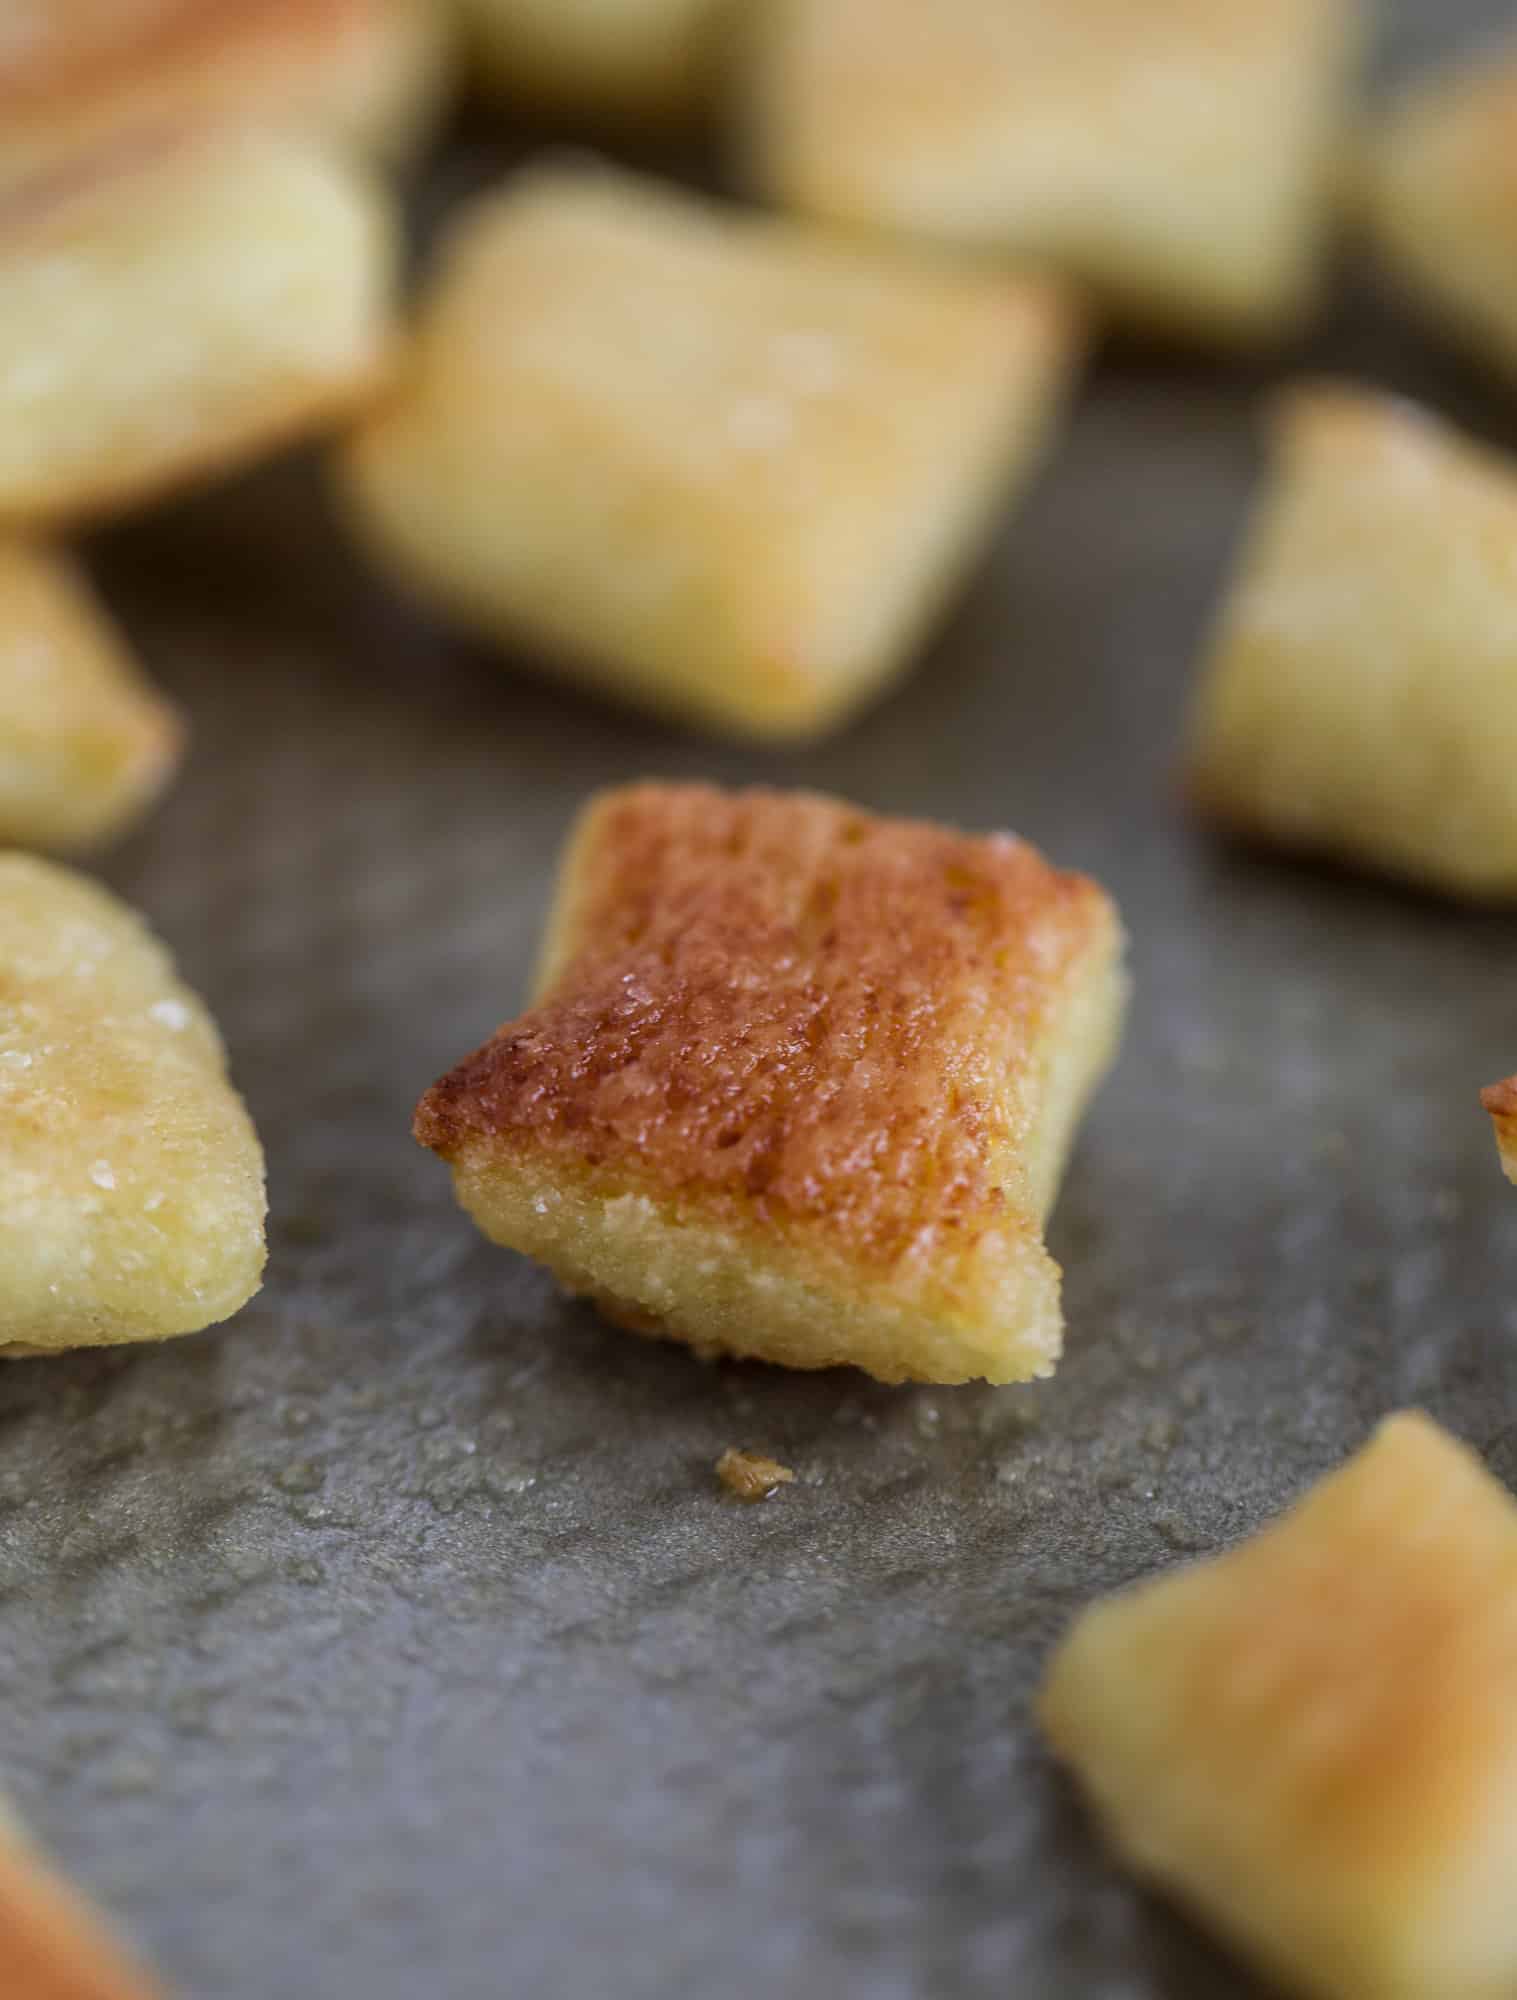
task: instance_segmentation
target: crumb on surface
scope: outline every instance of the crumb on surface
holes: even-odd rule
[[[745,1449],[727,1448],[716,1463],[716,1475],[729,1492],[744,1503],[756,1503],[771,1497],[781,1486],[794,1483],[796,1475],[792,1469],[765,1455]]]

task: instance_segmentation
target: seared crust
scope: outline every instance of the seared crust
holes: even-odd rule
[[[0,45],[0,97],[10,121],[44,106],[69,109],[81,101],[139,88],[166,70],[191,69],[224,60],[234,50],[247,59],[275,59],[295,70],[325,59],[357,32],[369,29],[377,11],[370,0],[241,0],[234,8],[192,0],[72,0],[54,0],[36,12],[21,35]]]
[[[1517,1184],[1517,1077],[1510,1077],[1481,1091],[1481,1104],[1492,1119],[1503,1168],[1509,1180]]]
[[[1037,279],[940,263],[683,195],[627,173],[560,167],[530,171],[472,206],[452,237],[398,390],[344,441],[340,488],[355,526],[384,563],[488,635],[550,667],[710,729],[773,740],[811,737],[836,724],[903,668],[1011,494],[1039,465],[1081,345],[1081,320],[1063,289]]]
[[[1089,879],[1052,870],[1030,846],[1009,837],[974,839],[928,825],[877,821],[826,799],[758,791],[730,795],[702,786],[647,786],[608,796],[585,827],[563,964],[534,1009],[434,1086],[418,1111],[417,1137],[447,1158],[476,1141],[527,1143],[726,1211],[735,1222],[804,1221],[820,1226],[850,1261],[891,1270],[929,1228],[951,1233],[963,1249],[1006,1217],[1007,1192],[993,1164],[1002,1150],[1025,1154],[1038,1109],[1030,1071],[1066,974],[1111,920],[1104,896]]]
[[[587,1199],[636,1195],[667,1217],[696,1217],[702,1230],[748,1241],[756,1258],[788,1257],[816,1286],[978,1317],[1007,1263],[1043,1259],[1040,1230],[1084,1090],[1107,1059],[1116,1008],[1117,925],[1109,902],[1090,880],[1051,869],[1026,843],[874,818],[815,796],[648,785],[610,794],[588,810],[572,848],[536,1005],[428,1091],[418,1110],[415,1135],[477,1184],[513,1160]],[[771,1353],[755,1320],[745,1330],[670,1324],[681,1339]],[[1064,1034],[1081,1043],[1070,1101],[1052,1102],[1056,1045]],[[814,1336],[826,1361],[850,1360],[821,1325]],[[620,1305],[659,1318],[659,1301],[620,1293]],[[1096,991],[1100,1018],[1075,1026],[1087,988]]]
[[[39,170],[130,129],[182,120],[260,123],[386,153],[408,148],[435,111],[446,75],[448,40],[443,9],[428,0],[176,0],[51,0],[28,20],[26,34],[0,44],[0,181]]]
[[[395,224],[389,205],[368,182],[325,153],[277,135],[178,127],[123,133],[49,171],[0,191],[0,525],[65,525],[197,483],[341,419],[373,396],[388,367]]]
[[[1430,412],[1392,396],[1332,384],[1300,386],[1282,397],[1273,414],[1271,468],[1201,675],[1191,723],[1186,781],[1198,808],[1252,837],[1374,868],[1444,893],[1493,902],[1517,901],[1517,813],[1508,747],[1516,585],[1509,554],[1517,533],[1517,477],[1510,461],[1460,435]]]
[[[1236,341],[1276,337],[1300,319],[1314,292],[1331,195],[1329,171],[1357,36],[1353,0],[1077,0],[776,0],[761,11],[754,58],[745,70],[747,150],[753,176],[767,195],[812,214],[979,245],[1046,263],[1091,286],[1112,309],[1147,326]]]
[[[1381,253],[1428,312],[1509,377],[1517,377],[1517,41],[1475,62],[1416,82],[1392,99],[1365,144],[1358,178],[1362,211]]]
[[[0,1990],[8,2000],[164,2000],[162,1989],[131,1961],[94,1909],[43,1860],[4,1816],[0,1816]]]
[[[149,686],[82,574],[66,555],[44,545],[0,541],[0,843],[70,850],[107,838],[129,823],[159,793],[177,764],[184,731],[177,712]]]
[[[258,1289],[264,1261],[264,1160],[247,1111],[228,1081],[220,1038],[203,1004],[176,976],[168,955],[131,911],[81,875],[10,852],[0,859],[0,1347],[17,1353],[165,1338],[195,1331],[231,1315]]]
[[[1517,1671],[1517,1507],[1475,1456],[1421,1415],[1392,1417],[1364,1450],[1265,1532],[1223,1557],[1149,1581],[1084,1613],[1054,1659],[1041,1701],[1041,1718],[1058,1752],[1071,1762],[1124,1856],[1298,1989],[1331,2000],[1487,2000],[1517,1983],[1517,1930],[1508,1889],[1517,1860],[1517,1721],[1510,1696]]]

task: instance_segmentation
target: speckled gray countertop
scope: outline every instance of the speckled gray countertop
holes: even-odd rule
[[[313,466],[292,463],[99,540],[98,573],[150,661],[194,717],[194,759],[169,804],[105,871],[166,933],[222,1021],[270,1155],[273,1253],[267,1290],[228,1330],[162,1348],[0,1370],[0,1754],[21,1807],[195,2000],[650,2000],[721,1993],[735,2000],[1195,2000],[1256,1990],[1111,1867],[1027,1724],[1027,1699],[1052,1638],[1090,1594],[1248,1530],[1341,1456],[1389,1406],[1422,1402],[1517,1473],[1517,1199],[1500,1179],[1476,1087],[1517,1064],[1517,924],[1206,844],[1174,811],[1169,780],[1189,670],[1257,468],[1252,413],[1268,382],[1297,367],[1342,369],[1418,392],[1489,437],[1517,446],[1517,412],[1348,274],[1341,305],[1308,349],[1264,370],[1114,352],[1097,367],[1057,460],[911,681],[838,741],[798,757],[713,749],[506,671],[387,599],[339,543]],[[416,1093],[517,1004],[564,826],[590,787],[646,773],[806,782],[884,809],[1016,828],[1113,888],[1133,930],[1137,999],[1123,1058],[1080,1143],[1052,1235],[1067,1275],[1068,1355],[1055,1382],[1032,1390],[889,1391],[856,1378],[717,1367],[612,1332],[472,1231],[406,1128]],[[1402,0],[1383,57],[1393,69],[1513,12]],[[761,1509],[723,1500],[710,1467],[736,1441],[777,1453],[800,1480]],[[477,139],[440,170],[463,187],[490,167]]]

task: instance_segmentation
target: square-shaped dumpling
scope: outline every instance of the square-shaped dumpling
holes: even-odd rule
[[[0,1350],[16,1354],[162,1338],[198,1330],[235,1313],[259,1287],[264,1259],[264,1181],[261,1149],[245,1108],[228,1081],[221,1042],[203,1004],[177,978],[168,955],[135,914],[89,880],[53,864],[13,853],[0,856]]]
[[[1517,377],[1517,45],[1460,70],[1416,82],[1390,103],[1365,146],[1359,179],[1361,206],[1380,253],[1432,316],[1447,321],[1458,336],[1511,377]]]
[[[1517,1988],[1517,1918],[1510,1893],[1517,1848],[1517,1507],[1477,1458],[1427,1419],[1412,1413],[1387,1420],[1367,1447],[1270,1528],[1227,1555],[1148,1581],[1085,1612],[1054,1659],[1041,1699],[1042,1721],[1058,1753],[1071,1764],[1122,1856],[1257,1960],[1317,2000],[1492,2000]]]
[[[1517,898],[1517,800],[1509,751],[1517,616],[1517,477],[1512,466],[1413,405],[1370,392],[1319,386],[1286,396],[1273,426],[1273,466],[1219,623],[1195,706],[1188,759],[1189,790],[1202,809],[1246,834],[1361,864],[1461,896],[1507,901]]]
[[[731,0],[462,0],[476,58],[486,83],[512,98],[534,99],[547,107],[620,124],[689,125],[704,108],[715,91],[719,32]]]
[[[0,523],[15,525],[101,514],[194,482],[339,420],[371,393],[388,354],[394,237],[390,207],[356,172],[308,145],[269,133],[209,132],[134,138],[78,158],[66,171],[0,193]]]
[[[1037,280],[949,269],[886,251],[863,251],[802,226],[728,210],[617,173],[569,168],[535,171],[475,208],[457,232],[424,316],[408,377],[345,442],[340,480],[359,531],[400,574],[486,632],[537,647],[584,680],[700,724],[762,738],[813,736],[853,709],[905,664],[941,601],[984,540],[997,503],[1037,461],[1074,357],[1074,325],[1063,297]]]
[[[417,1111],[416,1136],[450,1163],[461,1202],[491,1238],[539,1259],[619,1322],[699,1348],[810,1369],[850,1363],[886,1381],[1018,1380],[1051,1372],[1060,1347],[1059,1274],[1041,1234],[1084,1101],[1111,1059],[1125,992],[1115,910],[1093,881],[1054,870],[1025,842],[879,818],[818,796],[649,783],[605,794],[585,811],[565,861],[533,1006],[431,1089]]]
[[[161,1988],[131,1960],[100,1915],[35,1849],[7,1811],[0,1807],[0,1992],[9,2000],[165,2000]]]
[[[750,69],[746,124],[751,170],[768,195],[811,214],[975,244],[1046,262],[1086,281],[1117,312],[1144,325],[1227,339],[1271,337],[1292,326],[1311,299],[1329,204],[1329,169],[1356,37],[1350,0],[931,0],[775,0]]]
[[[176,765],[183,731],[173,708],[150,688],[75,564],[58,550],[24,541],[0,539],[0,844],[70,849],[106,839],[132,821],[158,793]]]
[[[1517,1184],[1517,1075],[1486,1088],[1481,1095],[1482,1106],[1491,1116],[1503,1168],[1508,1179]]]
[[[0,182],[47,168],[133,128],[185,119],[274,125],[318,139],[385,153],[404,151],[432,120],[450,65],[450,25],[442,0],[174,0],[27,0],[19,28],[0,37]]]

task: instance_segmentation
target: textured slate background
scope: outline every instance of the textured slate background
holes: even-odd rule
[[[194,760],[168,807],[105,870],[163,929],[222,1020],[270,1155],[273,1259],[268,1289],[231,1329],[163,1349],[0,1370],[0,1753],[23,1811],[191,1995],[227,2000],[531,2000],[824,1994],[843,2000],[1189,2000],[1256,1989],[1110,1867],[1026,1724],[1026,1702],[1051,1639],[1088,1595],[1252,1528],[1398,1403],[1423,1402],[1517,1475],[1517,1219],[1473,1092],[1517,1063],[1517,924],[1207,845],[1177,816],[1168,790],[1184,687],[1256,471],[1255,404],[1270,380],[1303,366],[1343,369],[1420,393],[1489,436],[1517,446],[1517,413],[1349,274],[1331,321],[1303,352],[1253,370],[1116,351],[1097,368],[1055,465],[910,683],[838,742],[801,757],[714,750],[501,670],[368,583],[328,522],[316,467],[292,463],[99,540],[99,574],[153,666],[195,718]],[[888,809],[1017,828],[1112,885],[1134,929],[1138,997],[1121,1068],[1090,1120],[1053,1231],[1068,1272],[1069,1354],[1055,1383],[1032,1391],[885,1391],[856,1378],[717,1368],[615,1334],[472,1233],[406,1127],[417,1091],[517,1003],[564,825],[591,786],[647,773],[806,782]],[[1512,11],[1509,5],[1389,7],[1381,70],[1401,68]],[[801,1482],[760,1510],[724,1502],[709,1467],[728,1443],[751,1442],[794,1463]],[[433,202],[486,176],[506,153],[475,133],[437,170]]]

